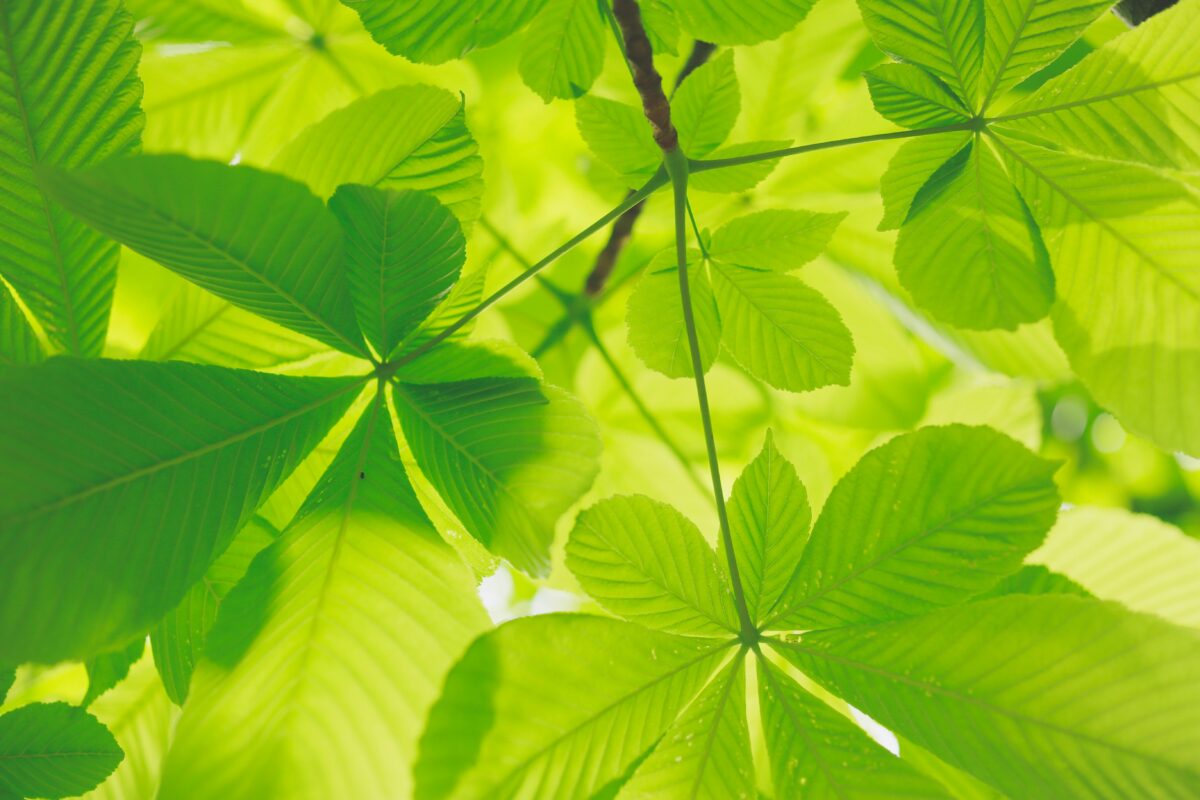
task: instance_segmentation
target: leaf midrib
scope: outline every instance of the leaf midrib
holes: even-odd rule
[[[81,501],[91,496],[188,462],[270,430],[317,409],[350,391],[361,388],[373,376],[366,376],[340,387],[332,393],[308,403],[284,415],[186,453],[175,456],[110,479],[0,520],[5,526],[23,523],[42,515]]]

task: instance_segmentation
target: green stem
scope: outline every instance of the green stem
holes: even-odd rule
[[[501,298],[535,275],[542,269],[606,226],[629,208],[664,186],[669,181],[665,171],[660,170],[648,182],[618,205],[543,258],[522,272],[442,331],[411,352],[396,361],[397,366],[411,363],[432,350]]]
[[[665,153],[665,162],[674,192],[675,231],[679,284],[682,308],[689,346],[714,495],[718,514],[722,543],[728,565],[741,627],[740,636],[745,644],[757,641],[758,631],[749,615],[733,545],[731,530],[726,509],[701,355],[691,301],[687,264],[687,194],[688,160],[677,148]]]
[[[618,383],[648,426],[681,465],[690,480],[703,495],[707,492],[706,488],[693,471],[691,462],[646,405],[600,339],[589,316],[583,323],[583,327],[597,351]]]
[[[909,138],[948,132],[975,130],[980,129],[980,121],[970,120],[964,122],[914,130],[905,130],[832,140],[742,156],[707,160],[693,160],[689,162],[689,172],[694,173],[758,162],[825,149],[864,143]]]

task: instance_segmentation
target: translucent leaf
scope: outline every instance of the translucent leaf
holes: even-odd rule
[[[125,648],[96,656],[86,662],[88,677],[88,688],[80,706],[87,707],[96,699],[125,679],[130,669],[141,657],[145,648],[145,638],[140,636]]]
[[[905,142],[895,153],[881,179],[880,191],[885,207],[885,214],[879,225],[881,231],[899,228],[907,217],[918,193],[934,173],[964,147],[974,136],[969,132],[953,132],[918,137]]]
[[[626,104],[594,96],[586,96],[575,103],[576,123],[580,134],[596,157],[624,176],[631,185],[640,185],[652,176],[662,161],[662,155],[653,138],[649,125],[640,109]]]
[[[110,732],[90,714],[80,708],[61,703],[33,703],[0,716],[0,792],[18,797],[61,798],[78,795],[96,786],[114,770],[123,758],[123,752]]]
[[[974,145],[962,149],[940,168],[916,195],[896,244],[895,261],[899,279],[918,305],[938,319],[963,328],[1015,330],[1018,324],[1036,321],[1048,313],[1054,300],[1054,275],[1037,230],[1023,202],[988,142],[977,137]]]
[[[1109,604],[1062,595],[1004,597],[936,611],[923,617],[804,635],[803,640],[777,649],[805,673],[891,729],[1012,796],[1078,797],[1188,797],[1200,777],[1200,689],[1193,678],[1200,667],[1200,640],[1195,633]]]
[[[957,425],[926,428],[898,437],[867,453],[837,484],[825,504],[802,557],[767,625],[772,628],[809,629],[835,627],[913,615],[972,597],[1019,568],[1025,555],[1038,547],[1055,518],[1060,500],[1052,476],[1057,465],[1039,458],[1014,441],[990,428]]]
[[[441,697],[430,712],[415,771],[417,800],[444,798],[519,797],[538,800],[566,797],[588,797],[617,777],[660,738],[680,711],[696,696],[727,650],[710,640],[681,638],[613,619],[576,615],[544,615],[514,620],[477,639],[449,674]]]
[[[144,122],[139,103],[143,89],[136,73],[140,48],[132,34],[133,22],[117,0],[65,0],[49,3],[32,0],[9,0],[0,7],[0,157],[5,166],[0,178],[0,224],[5,232],[5,245],[0,251],[0,271],[35,316],[55,348],[79,356],[98,356],[105,340],[118,260],[118,246],[67,213],[39,187],[34,171],[43,166],[77,170],[137,150]]]
[[[732,51],[726,51],[716,58],[700,66],[685,79],[671,101],[672,120],[679,134],[679,147],[688,157],[699,158],[710,153],[726,139],[733,128],[740,109],[740,96]]]
[[[345,352],[365,355],[341,263],[341,235],[333,215],[300,184],[273,173],[170,155],[146,155],[107,164],[79,174],[43,173],[43,184],[71,211],[119,241],[234,304]]]
[[[549,0],[547,5],[526,31],[519,64],[519,71],[525,83],[547,102],[556,98],[573,99],[585,93],[595,81],[603,65],[606,24],[596,0]]]
[[[453,549],[441,540],[421,508],[401,464],[382,393],[376,397],[289,528],[256,557],[244,580],[227,596],[175,736],[165,769],[161,795],[173,798],[284,798],[303,800],[341,796],[370,797],[411,795],[411,768],[423,720],[447,669],[488,621],[474,594],[471,576]]]
[[[759,659],[758,681],[763,725],[772,778],[778,800],[792,800],[796,798],[874,798],[881,800],[903,797],[936,798],[948,796],[936,784],[884,749],[855,724],[800,687],[793,679],[764,659]]]
[[[984,19],[983,0],[913,0],[899,4],[893,0],[858,0],[863,20],[876,44],[884,51],[897,59],[924,68],[948,84],[957,96],[973,111],[978,97],[978,83],[983,61],[984,41]]]
[[[414,191],[383,191],[359,185],[342,185],[328,203],[341,224],[345,237],[346,275],[359,326],[377,354],[386,357],[429,316],[457,280],[466,259],[466,242],[459,224],[451,212],[432,195]]]
[[[1144,434],[1165,448],[1200,454],[1200,418],[1191,399],[1200,391],[1200,348],[1195,333],[1200,326],[1200,198],[1183,185],[1154,169],[1096,158],[1071,155],[1004,138],[997,139],[1015,181],[1038,222],[1055,271],[1058,300],[1053,313],[1056,337],[1069,357],[1071,365],[1099,403],[1115,412],[1126,426]]]
[[[432,194],[469,228],[481,212],[483,162],[478,153],[478,146],[467,127],[462,99],[443,89],[423,84],[386,89],[335,111],[297,136],[272,162],[272,168],[306,183],[318,196],[329,197],[339,185],[349,183],[361,184],[379,189],[418,190]]]
[[[848,384],[854,349],[850,334],[837,312],[824,297],[792,276],[712,262],[714,289],[722,324],[722,340],[733,356],[752,374],[775,387],[791,391],[805,391],[833,384]]]
[[[673,0],[673,4],[685,30],[696,38],[724,45],[753,44],[778,37],[802,21],[816,0],[747,0],[734,4],[721,0]]]
[[[0,524],[6,557],[0,564],[0,663],[43,662],[85,658],[123,645],[174,606],[257,507],[315,445],[349,405],[362,382],[356,379],[293,378],[186,364],[55,359],[38,366],[6,368],[0,378],[0,482],[8,488],[0,501]]]
[[[472,50],[496,44],[521,28],[545,5],[546,0],[426,0],[415,6],[409,5],[401,6],[389,0],[341,0],[344,4],[358,13],[364,26],[374,38],[392,52],[414,61],[435,64],[462,57]]]
[[[690,349],[683,313],[677,269],[669,266],[670,260],[666,258],[655,258],[628,299],[627,316],[629,344],[647,366],[669,377],[691,377],[693,373]],[[703,368],[706,372],[715,361],[720,347],[721,324],[711,286],[704,269],[697,266],[689,266],[689,290]]]
[[[1194,170],[1200,167],[1200,132],[1193,122],[1200,116],[1200,64],[1194,44],[1200,27],[1200,4],[1185,2],[1155,17],[1097,50],[1069,71],[1053,79],[993,120],[993,128],[1047,141],[1059,147],[1115,159]],[[1087,2],[1085,9],[1098,4]]]
[[[745,469],[734,484],[728,507],[728,513],[734,549],[750,617],[756,623],[761,622],[766,612],[773,607],[787,584],[808,540],[811,514],[806,491],[795,470],[776,448],[769,432],[762,451]]]
[[[744,660],[739,657],[716,676],[668,730],[648,758],[638,766],[631,779],[617,795],[618,800],[666,800],[685,796],[694,800],[727,800],[731,798],[748,798],[754,795],[754,774],[746,712]]]
[[[812,260],[826,248],[837,227],[846,215],[842,213],[822,213],[798,210],[772,209],[755,212],[736,218],[714,231],[708,252],[713,259],[731,264],[783,272],[795,270]]]
[[[222,601],[247,571],[255,555],[273,541],[279,533],[266,520],[256,516],[239,530],[227,548],[210,566],[204,576],[191,587],[180,603],[160,620],[149,633],[156,667],[167,695],[177,705],[183,705],[188,695],[192,675],[205,650],[210,632],[215,624]]]
[[[1062,572],[1099,597],[1120,602],[1134,610],[1156,614],[1177,624],[1200,629],[1200,598],[1193,590],[1200,578],[1200,542],[1156,518],[1119,509],[1079,507],[1064,512],[1042,546],[1029,557],[1030,561]]]
[[[611,612],[645,626],[682,634],[727,637],[738,631],[738,620],[730,587],[725,580],[722,564],[694,524],[674,508],[638,494],[608,498],[580,513],[567,545],[567,565],[585,591]]]
[[[422,472],[471,534],[496,554],[507,558],[524,571],[542,574],[548,565],[548,551],[557,518],[589,488],[598,469],[599,439],[594,423],[576,401],[554,387],[542,386],[533,378],[487,378],[434,385],[393,384],[396,411],[406,439]]]
[[[886,63],[864,72],[875,108],[885,118],[903,127],[918,129],[967,121],[969,114],[944,84],[922,69],[911,64],[897,63]]]
[[[29,322],[7,285],[0,281],[0,364],[28,364],[40,362],[44,357],[41,344]]]

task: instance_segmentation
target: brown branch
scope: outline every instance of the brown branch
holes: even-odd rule
[[[614,222],[609,238],[602,250],[598,253],[592,269],[585,281],[584,292],[587,297],[596,297],[602,292],[614,269],[621,253],[631,237],[633,229],[644,207],[643,203],[630,208]],[[675,80],[673,93],[692,72],[705,63],[715,50],[717,46],[708,42],[697,40]]]
[[[651,126],[655,142],[664,152],[675,151],[678,146],[678,135],[672,122],[669,102],[663,91],[661,77],[654,66],[652,48],[641,19],[640,8],[635,0],[613,0],[613,12],[625,43],[625,54],[631,68],[633,81],[641,99],[644,113]]]

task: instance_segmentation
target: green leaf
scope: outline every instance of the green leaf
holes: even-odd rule
[[[898,437],[868,453],[837,484],[824,505],[808,546],[767,626],[774,628],[820,629],[909,616],[970,598],[1020,567],[1024,555],[1039,546],[1057,513],[1059,497],[1052,477],[1057,465],[1039,458],[1014,441],[988,428],[953,425],[925,428]]]
[[[0,717],[0,793],[11,793],[19,797],[60,798],[82,794],[100,783],[116,768],[123,758],[123,752],[109,731],[91,715],[82,709],[62,703],[36,704],[21,707]]]
[[[83,173],[43,172],[43,184],[59,202],[106,234],[240,307],[350,354],[365,355],[341,265],[341,234],[330,212],[300,184],[278,175],[242,166],[235,167],[171,155],[146,155],[108,163]]]
[[[0,564],[0,663],[47,662],[84,658],[123,645],[178,603],[254,510],[309,452],[350,404],[362,380],[283,377],[187,364],[56,359],[34,367],[13,367],[0,372],[0,483],[8,488],[0,499],[0,541],[7,556]]]
[[[650,179],[662,162],[662,154],[655,143],[648,123],[641,110],[626,104],[594,96],[585,96],[575,103],[576,124],[580,134],[591,151],[603,162],[624,176],[631,185],[640,185]]]
[[[641,18],[653,50],[657,54],[663,53],[671,55],[678,55],[677,45],[680,34],[679,21],[669,1],[665,0],[640,0]]]
[[[849,381],[854,348],[850,334],[834,307],[820,294],[792,276],[712,262],[714,290],[723,328],[723,342],[740,364],[757,377],[775,387],[791,391],[806,391],[828,385],[847,385]]]
[[[735,123],[740,109],[740,95],[735,71],[732,50],[726,52],[697,68],[680,85],[671,102],[672,120],[678,131],[680,148],[688,157],[699,158],[709,154],[727,138]]]
[[[549,0],[547,7],[538,15],[525,34],[519,65],[520,74],[526,84],[548,103],[555,98],[572,99],[586,93],[600,73],[604,58],[605,21],[595,0]]]
[[[193,671],[203,654],[223,600],[247,571],[255,555],[273,541],[278,534],[270,524],[260,517],[255,517],[239,530],[226,550],[212,563],[203,577],[190,588],[180,603],[163,617],[149,633],[155,663],[163,686],[171,701],[181,706],[187,698]]]
[[[1053,61],[1083,34],[1092,23],[1112,5],[1111,0],[984,0],[986,35],[980,83],[985,110],[991,100],[1022,80]]]
[[[921,68],[905,63],[885,63],[864,73],[875,109],[886,119],[904,127],[917,129],[962,122],[969,118],[969,113],[943,83]]]
[[[424,0],[418,5],[401,6],[389,0],[341,0],[344,4],[359,14],[365,29],[391,52],[417,62],[436,64],[463,57],[473,49],[494,45],[523,27],[545,4],[547,0],[507,0],[499,4],[493,0]]]
[[[745,469],[735,483],[728,505],[728,514],[734,549],[749,615],[755,623],[761,622],[766,612],[774,606],[798,562],[808,540],[811,512],[805,488],[792,465],[779,452],[769,431],[762,451]]]
[[[96,656],[86,662],[88,677],[88,689],[81,703],[81,707],[87,707],[100,696],[117,685],[126,678],[130,669],[142,656],[145,648],[145,637],[140,636],[125,648]]]
[[[507,340],[491,340],[476,339],[469,341],[440,343],[427,357],[423,356],[414,361],[398,366],[394,378],[402,384],[443,384],[468,380],[492,378],[540,378],[541,374],[537,361]]]
[[[399,458],[383,393],[378,394],[289,528],[254,560],[245,578],[226,598],[209,644],[208,659],[198,667],[190,698],[178,726],[165,769],[161,796],[175,798],[306,798],[411,796],[410,764],[415,755],[422,722],[447,669],[488,621],[474,594],[471,576],[453,549],[441,540],[418,503]]]
[[[668,730],[648,758],[638,766],[631,779],[618,794],[620,800],[649,800],[661,798],[687,797],[693,800],[726,800],[730,798],[748,798],[754,795],[754,775],[746,713],[744,659],[740,656],[716,676]]]
[[[555,387],[541,386],[533,378],[487,378],[435,385],[393,384],[397,414],[406,439],[421,470],[473,537],[526,572],[543,573],[548,565],[547,553],[558,517],[589,488],[597,472],[600,441],[594,424],[579,403]]]
[[[0,178],[0,224],[6,232],[4,248],[0,252],[0,272],[36,317],[54,348],[76,355],[99,356],[105,340],[118,260],[118,247],[71,216],[39,187],[35,173],[40,167],[81,168],[137,150],[144,122],[140,105],[142,87],[136,72],[140,48],[132,34],[133,22],[117,0],[64,0],[48,4],[33,0],[7,0],[0,9],[0,158],[6,164]]]
[[[176,719],[176,711],[164,691],[150,658],[144,658],[131,668],[127,678],[92,704],[88,710],[109,729],[126,755],[118,768],[93,792],[85,796],[84,800],[143,800],[148,797],[154,797],[158,789],[162,766]]]
[[[880,190],[885,208],[885,214],[879,225],[881,231],[900,228],[909,214],[917,195],[933,175],[969,142],[974,138],[971,132],[952,132],[918,137],[905,142],[895,153],[881,179]]]
[[[264,369],[300,361],[328,348],[314,339],[292,331],[234,305],[195,284],[184,282],[169,302],[139,353],[140,359],[161,361],[174,360],[250,369]]]
[[[935,798],[948,796],[937,785],[876,743],[858,726],[803,689],[790,677],[764,659],[759,659],[758,681],[764,733],[777,800],[824,798],[877,798],[881,800],[902,797]]]
[[[920,618],[806,634],[802,641],[777,647],[793,664],[891,729],[1015,797],[1189,797],[1200,779],[1200,688],[1194,678],[1200,666],[1200,640],[1195,633],[1108,604],[1062,595],[1004,597],[937,611]]]
[[[824,251],[838,226],[845,217],[845,213],[825,213],[786,209],[771,209],[755,212],[734,219],[714,231],[708,253],[715,260],[760,269],[788,272],[796,269],[811,261]]]
[[[346,272],[351,297],[360,327],[377,354],[385,358],[430,315],[457,280],[466,259],[466,242],[459,224],[451,212],[432,195],[415,191],[383,191],[359,185],[341,185],[328,203],[345,232]]]
[[[693,370],[683,311],[677,270],[668,266],[676,256],[671,252],[662,257],[653,259],[629,298],[627,308],[628,340],[634,351],[647,366],[669,377],[692,377]],[[689,290],[703,369],[707,371],[715,361],[720,348],[721,323],[712,289],[704,269],[698,266],[689,266]]]
[[[44,359],[42,347],[29,321],[6,285],[0,280],[0,365],[25,364],[36,363]]]
[[[392,353],[392,358],[400,358],[410,353],[454,324],[465,314],[474,309],[482,301],[488,268],[484,266],[474,270],[459,280],[426,320]],[[443,344],[465,340],[475,327],[475,319],[473,319],[442,340]]]
[[[1099,597],[1120,602],[1133,610],[1156,614],[1179,625],[1200,628],[1200,598],[1193,589],[1200,580],[1200,542],[1157,518],[1120,509],[1079,507],[1064,512],[1042,546],[1029,557],[1029,561],[1060,571]]]
[[[1067,594],[1082,597],[1092,597],[1091,593],[1066,576],[1035,564],[1028,564],[1003,579],[986,592],[976,596],[976,600],[1015,594],[1028,595],[1051,594]]]
[[[806,17],[816,0],[748,0],[735,4],[720,0],[671,0],[685,30],[695,38],[724,45],[752,44],[776,38],[793,28]]]
[[[895,261],[899,279],[920,306],[940,320],[964,328],[980,330],[999,328],[1014,330],[1021,323],[1033,322],[1047,315],[1055,298],[1054,275],[1036,227],[1024,204],[988,143],[977,137],[974,144],[958,152],[918,191],[896,244]]]
[[[1004,138],[997,138],[1016,184],[1038,222],[1055,271],[1058,299],[1054,312],[1055,333],[1073,368],[1099,403],[1115,412],[1127,427],[1146,435],[1162,447],[1200,455],[1200,418],[1191,399],[1200,391],[1200,348],[1194,334],[1200,326],[1200,198],[1183,185],[1153,169],[1096,158],[1069,155]]]
[[[901,61],[909,62],[930,72],[948,84],[957,96],[973,111],[978,97],[978,83],[983,61],[984,41],[984,19],[983,0],[913,0],[899,4],[893,0],[858,0],[864,22],[876,44],[884,51]]]
[[[531,800],[589,796],[625,772],[627,767],[659,740],[680,711],[698,693],[727,650],[716,642],[674,636],[613,619],[578,615],[545,615],[514,620],[477,639],[447,678],[442,695],[430,713],[415,770],[417,799],[522,797]]]
[[[674,508],[639,494],[609,498],[580,513],[566,548],[567,565],[585,591],[611,612],[645,626],[680,634],[728,637],[739,629],[731,590],[716,554],[693,523]]]
[[[1160,14],[1094,52],[1074,68],[1048,82],[993,121],[993,129],[1048,141],[1056,146],[1103,157],[1192,170],[1200,168],[1200,133],[1193,124],[1198,109],[1196,97],[1200,87],[1200,66],[1194,45],[1200,18],[1200,5],[1188,1]]]
[[[144,41],[183,43],[197,41],[242,42],[271,37],[277,32],[261,17],[247,9],[242,0],[124,0],[125,5],[140,25],[139,37]]]
[[[0,667],[0,705],[3,705],[6,697],[9,690],[15,682],[15,667],[10,667],[6,668]]]
[[[272,168],[306,183],[320,197],[330,197],[339,185],[351,183],[399,191],[410,189],[428,192],[449,208],[467,229],[479,217],[483,190],[483,162],[476,142],[467,127],[463,99],[443,89],[421,84],[386,89],[335,111],[297,136],[272,162]]]

